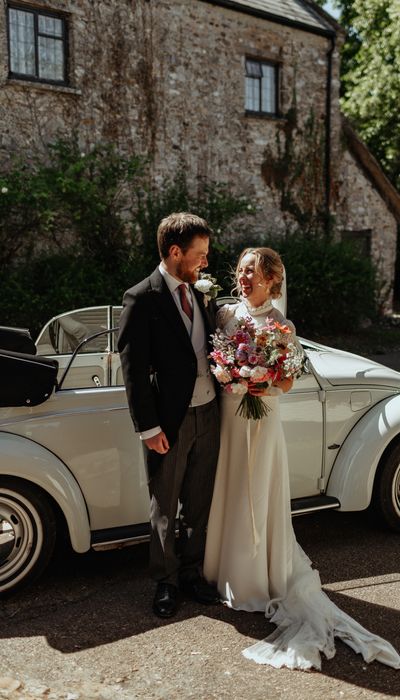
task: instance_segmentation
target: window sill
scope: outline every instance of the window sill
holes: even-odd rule
[[[42,91],[60,93],[74,95],[79,96],[82,94],[81,90],[63,85],[60,85],[49,83],[12,78],[8,78],[3,85],[8,85],[23,88],[28,88],[37,90]]]
[[[267,119],[275,121],[285,122],[286,121],[286,117],[282,116],[282,115],[264,112],[261,112],[245,110],[245,117],[251,118],[262,119]]]

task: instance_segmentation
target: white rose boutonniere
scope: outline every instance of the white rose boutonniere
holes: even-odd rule
[[[200,292],[204,294],[204,303],[207,308],[207,306],[209,301],[217,297],[219,291],[222,291],[222,287],[218,284],[216,279],[209,274],[201,273],[199,278],[194,285],[195,289]]]

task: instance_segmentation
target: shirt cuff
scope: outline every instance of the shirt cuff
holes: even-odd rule
[[[151,429],[141,432],[140,433],[140,439],[143,441],[151,438],[162,432],[161,428],[162,427],[158,426]]]

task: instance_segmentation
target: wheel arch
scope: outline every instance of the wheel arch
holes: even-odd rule
[[[400,394],[383,400],[362,417],[349,434],[338,452],[329,477],[326,494],[338,498],[341,504],[339,510],[346,511],[352,511],[365,510],[370,505],[375,481],[384,463],[384,457],[400,440]]]
[[[77,481],[66,465],[53,453],[41,445],[25,437],[2,431],[0,435],[0,483],[2,476],[18,478],[39,487],[55,503],[65,520],[72,548],[77,552],[84,552],[90,549],[90,524],[86,504],[81,490]]]

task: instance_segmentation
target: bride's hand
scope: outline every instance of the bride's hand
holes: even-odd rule
[[[294,381],[292,377],[288,378],[284,378],[278,381],[273,383],[273,386],[279,388],[285,393],[289,391],[292,387]]]
[[[262,384],[256,383],[249,381],[248,384],[248,392],[253,396],[261,397],[269,395],[269,387],[262,386]],[[284,378],[280,380],[275,382],[274,382],[272,386],[280,389],[284,393],[288,392],[292,388],[293,384],[293,378]],[[271,396],[273,393],[271,391]]]

